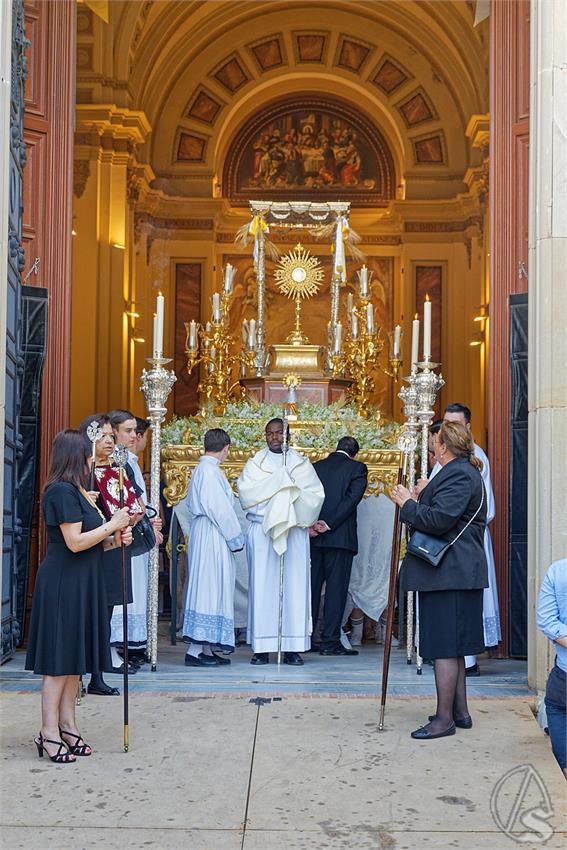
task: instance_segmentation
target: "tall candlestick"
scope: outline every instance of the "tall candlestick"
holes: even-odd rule
[[[217,292],[215,292],[212,297],[212,306],[213,322],[217,324],[221,321],[221,311],[220,294]]]
[[[393,355],[394,359],[398,359],[400,354],[401,331],[401,327],[398,323],[395,328],[394,332],[393,351]]]
[[[341,349],[342,339],[342,325],[340,321],[334,326],[334,353],[336,354],[340,353]]]
[[[256,319],[251,319],[248,324],[248,348],[253,351],[256,347]]]
[[[351,331],[352,339],[355,340],[358,338],[358,316],[356,312],[351,313]]]
[[[374,331],[374,309],[373,304],[369,303],[366,310],[367,314],[367,332],[371,335]]]
[[[424,327],[423,350],[423,360],[428,362],[431,358],[431,331],[432,305],[428,295],[426,295],[426,299],[424,303]]]
[[[156,299],[156,315],[154,323],[153,355],[154,359],[158,359],[162,357],[163,351],[163,336],[164,314],[164,297],[160,292]]]
[[[419,339],[420,324],[417,313],[412,323],[412,337],[411,360],[411,366],[412,370],[413,370],[418,361]]]
[[[236,269],[228,262],[225,268],[224,279],[224,290],[226,295],[231,295],[233,290],[233,280]]]
[[[368,297],[369,292],[368,285],[368,269],[364,264],[362,268],[358,271],[358,275],[360,284],[360,297],[364,298]]]

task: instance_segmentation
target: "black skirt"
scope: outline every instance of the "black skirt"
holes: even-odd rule
[[[104,552],[102,561],[107,602],[108,606],[115,606],[122,605],[123,600],[122,595],[122,567],[121,548],[113,548]],[[131,559],[127,546],[125,548],[127,592],[127,600],[129,604],[133,601],[132,592]]]
[[[422,591],[418,592],[419,602],[419,651],[421,656],[427,659],[446,658],[476,655],[484,651],[483,608],[483,588],[472,590],[454,590]]]

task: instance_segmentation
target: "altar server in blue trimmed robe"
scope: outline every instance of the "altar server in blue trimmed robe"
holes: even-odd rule
[[[235,560],[232,553],[243,549],[245,541],[234,507],[234,498],[229,482],[219,467],[229,455],[230,437],[224,430],[216,428],[206,432],[204,439],[205,452],[193,474],[186,499],[180,507],[182,512],[188,512],[190,519],[188,558],[188,584],[182,632],[183,640],[190,644],[184,661],[187,666],[206,667],[230,663],[230,659],[212,652],[215,647],[229,651],[234,649],[234,614]]]

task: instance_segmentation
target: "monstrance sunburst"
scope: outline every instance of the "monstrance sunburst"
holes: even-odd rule
[[[293,332],[287,337],[287,341],[294,345],[301,345],[308,342],[307,337],[303,335],[301,328],[301,305],[302,299],[309,298],[316,294],[320,287],[324,272],[320,262],[298,243],[292,251],[281,257],[274,275],[278,287],[284,295],[295,300],[295,326]]]

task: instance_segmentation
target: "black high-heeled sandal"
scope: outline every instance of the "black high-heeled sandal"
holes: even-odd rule
[[[43,758],[44,751],[52,762],[60,764],[73,763],[77,760],[67,749],[67,747],[63,741],[56,741],[44,738],[40,731],[38,738],[34,738],[34,742],[37,748],[39,758]],[[54,755],[50,755],[45,746],[46,743],[58,745],[58,752]]]
[[[72,745],[64,741],[65,744],[68,748],[69,753],[76,756],[85,757],[92,755],[92,750],[90,746],[85,743],[81,735],[76,735],[64,730],[59,727],[59,731],[61,736],[65,735],[75,739],[76,743]],[[90,749],[90,753],[86,751]],[[82,741],[82,744],[78,743]]]

